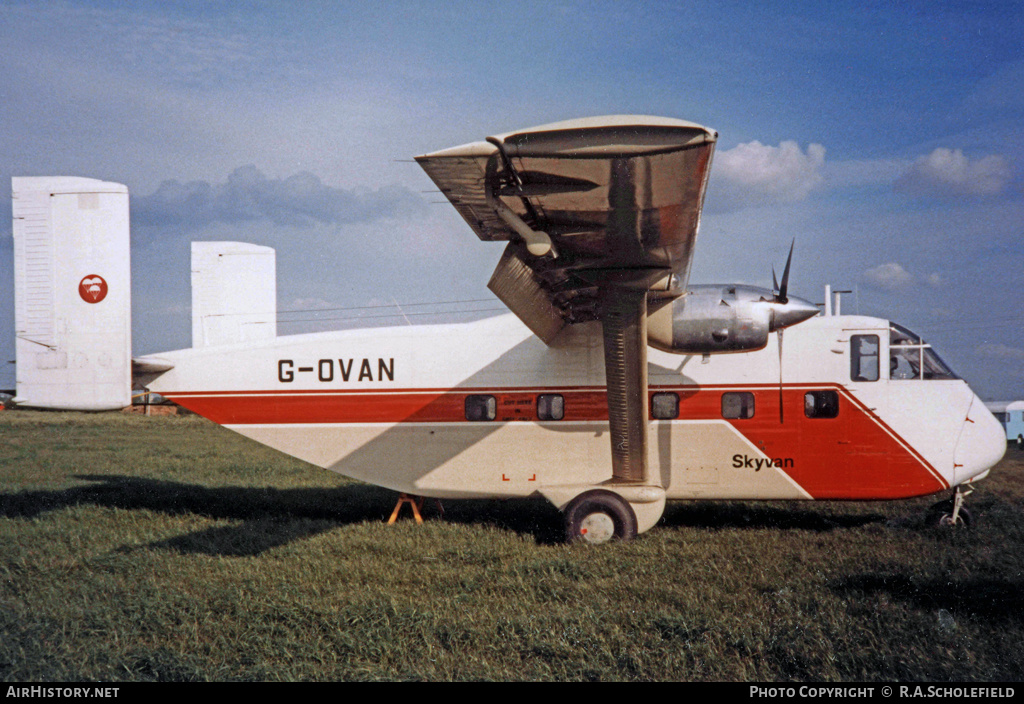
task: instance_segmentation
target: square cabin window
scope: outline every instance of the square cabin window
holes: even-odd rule
[[[652,395],[651,409],[652,417],[659,420],[669,420],[678,418],[679,414],[679,395],[673,392],[659,392]]]
[[[496,417],[496,400],[494,396],[488,395],[471,395],[466,397],[465,402],[465,416],[467,421],[493,421]]]
[[[748,392],[731,392],[722,394],[722,417],[728,419],[748,419],[754,417],[754,397],[752,393]]]
[[[821,391],[813,391],[805,394],[805,415],[809,418],[837,418],[839,410],[839,399],[837,391],[826,390]]]
[[[879,377],[879,337],[875,335],[852,335],[850,339],[851,345],[851,381],[877,381]]]
[[[563,396],[556,394],[542,394],[537,397],[537,416],[541,421],[560,420],[564,417],[564,401]]]

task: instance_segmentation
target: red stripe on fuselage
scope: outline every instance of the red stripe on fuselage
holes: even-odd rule
[[[787,474],[815,499],[888,499],[930,494],[948,487],[947,483],[926,460],[884,422],[840,386],[788,385],[783,388],[784,415],[780,422],[778,385],[720,385],[700,387],[650,387],[651,394],[669,391],[680,395],[678,422],[722,419],[722,393],[746,390],[754,395],[755,412],[752,418],[727,420],[732,426],[771,459],[781,459]],[[608,421],[606,392],[603,387],[550,388],[408,389],[365,391],[265,391],[165,392],[163,396],[221,425],[266,425],[376,423],[465,423],[465,397],[482,394],[495,396],[498,423],[537,422],[537,395],[558,393],[564,397],[564,422]],[[828,388],[839,392],[840,409],[836,418],[807,418],[804,412],[804,395],[808,390]]]
[[[559,393],[565,400],[565,421],[608,420],[605,390],[593,388],[526,390],[485,388],[454,391],[441,389],[405,389],[368,392],[235,392],[163,393],[165,397],[220,424],[373,423],[437,423],[466,422],[465,409],[466,397],[472,395],[490,395],[496,398],[497,422],[536,421],[537,395]]]

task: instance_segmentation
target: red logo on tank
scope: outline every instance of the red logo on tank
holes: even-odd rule
[[[100,275],[88,275],[82,279],[79,285],[79,293],[81,297],[85,302],[93,304],[101,302],[106,297],[108,290],[107,282]]]

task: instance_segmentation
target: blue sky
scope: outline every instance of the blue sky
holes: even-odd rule
[[[795,237],[792,291],[821,302],[824,284],[851,290],[843,309],[891,318],[921,333],[985,399],[1024,398],[1024,5],[1017,3],[799,3],[539,2],[535,3],[345,2],[6,2],[0,8],[0,176],[78,175],[126,183],[132,195],[134,350],[140,355],[190,345],[189,241],[239,239],[277,248],[279,308],[282,334],[358,324],[403,324],[387,306],[399,302],[406,313],[437,310],[419,303],[463,300],[467,309],[499,307],[484,287],[501,249],[479,242],[410,157],[511,130],[573,117],[622,113],[663,115],[699,122],[721,133],[691,282],[742,282],[767,286]],[[9,197],[0,201],[0,326],[0,359],[13,359],[12,256]],[[13,386],[13,365],[2,365],[0,388]]]

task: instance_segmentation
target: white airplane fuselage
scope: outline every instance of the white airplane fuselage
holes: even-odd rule
[[[740,284],[691,286],[688,281],[717,132],[684,120],[616,114],[548,124],[418,156],[417,161],[481,241],[506,243],[488,287],[512,314],[465,324],[359,330],[276,337],[275,252],[237,241],[192,244],[193,348],[132,359],[128,195],[125,185],[72,176],[12,179],[18,404],[29,407],[114,411],[128,404],[137,383],[249,438],[329,470],[409,494],[442,498],[543,496],[564,513],[567,539],[592,543],[631,538],[658,523],[667,499],[895,499],[936,493],[982,477],[1006,451],[1002,427],[974,394],[915,334],[880,318],[818,315],[814,303],[789,295],[793,244],[781,278],[770,290]],[[959,524],[964,493],[958,490],[930,514],[931,522]]]
[[[263,343],[187,349],[159,355],[174,367],[151,382],[148,388],[240,434],[325,469],[402,492],[439,498],[528,497],[551,487],[602,484],[612,477],[601,329],[598,323],[568,327],[548,347],[511,314],[465,324],[367,329],[274,338]],[[649,350],[649,482],[664,489],[667,499],[897,499],[934,493],[983,476],[1006,450],[1001,426],[962,379],[888,379],[889,321],[868,316],[815,317],[786,331],[780,356],[776,332],[762,350],[704,357]],[[851,380],[851,336],[877,336],[877,381]]]

